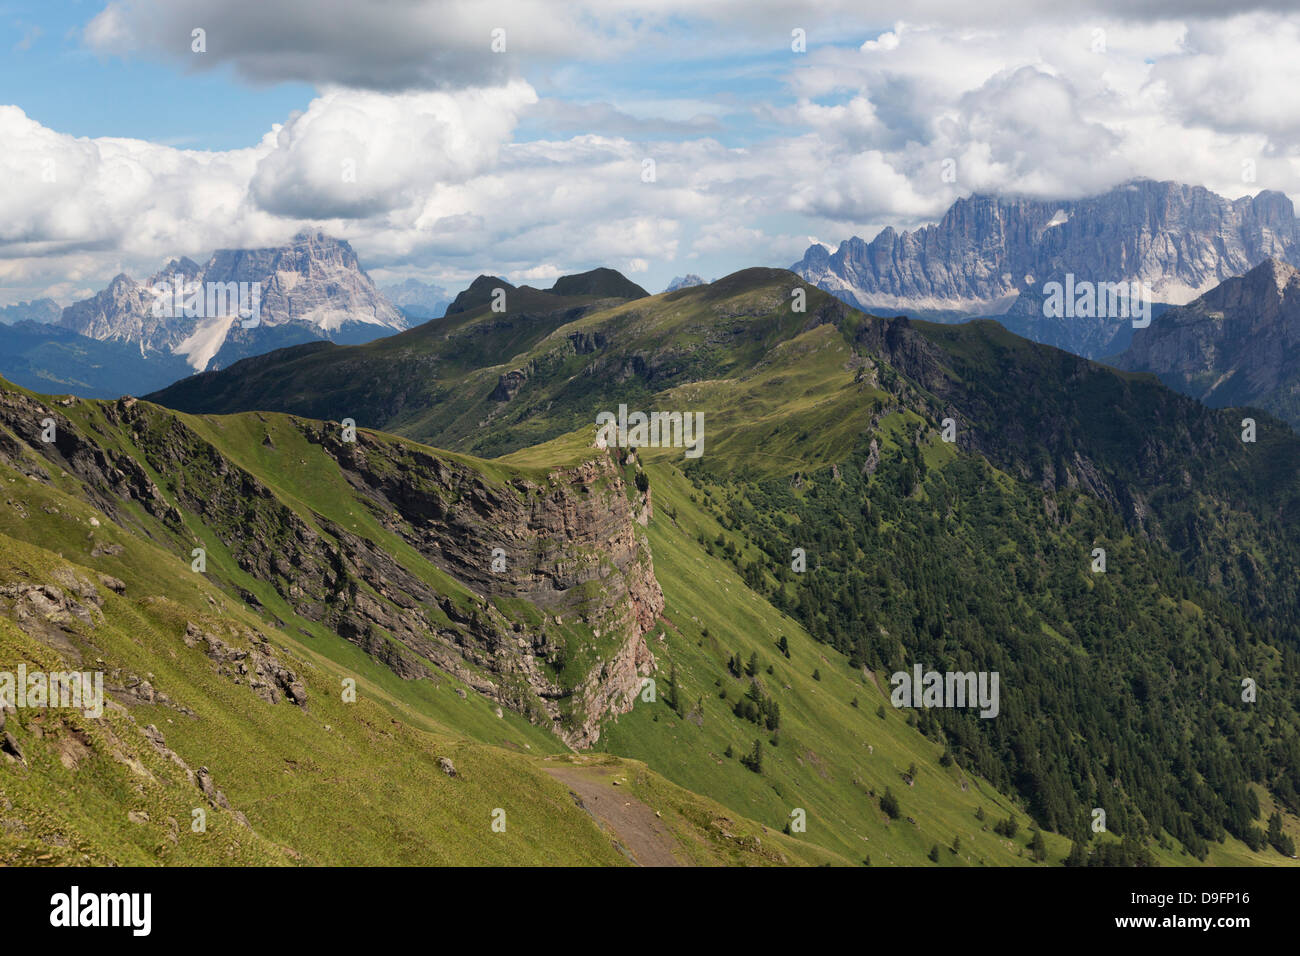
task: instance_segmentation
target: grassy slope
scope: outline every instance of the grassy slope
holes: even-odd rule
[[[722,529],[689,502],[690,487],[674,466],[682,461],[681,450],[641,450],[648,462],[657,508],[651,531],[657,573],[668,597],[667,615],[682,633],[665,629],[669,657],[679,668],[689,705],[704,696],[705,727],[671,716],[673,739],[667,742],[647,730],[654,717],[640,710],[610,733],[606,746],[642,756],[659,769],[692,787],[726,787],[711,793],[776,826],[793,807],[817,802],[831,825],[825,839],[840,852],[854,852],[845,842],[870,837],[883,818],[864,793],[890,786],[919,827],[897,858],[918,863],[933,842],[948,845],[956,832],[968,848],[990,839],[995,848],[981,855],[991,863],[1007,842],[984,831],[973,818],[977,795],[962,793],[955,807],[943,796],[924,794],[927,777],[950,789],[959,772],[938,766],[936,745],[920,737],[884,750],[894,759],[888,765],[861,753],[872,734],[885,673],[872,684],[847,671],[847,662],[748,591],[727,565],[720,568],[694,541],[699,532],[712,540]],[[732,378],[685,384],[654,396],[648,407],[706,409],[706,455],[738,474],[787,475],[831,462],[873,414],[879,416],[877,433],[885,456],[908,446],[917,428],[934,424],[910,411],[890,407],[888,395],[869,382],[852,381],[848,350],[837,329],[824,325],[798,335],[775,350],[761,366]],[[748,684],[726,675],[725,660],[736,651],[744,660],[754,651],[778,670],[775,677],[762,676],[770,690],[776,681],[784,714],[780,747],[765,749],[764,776],[776,778],[764,793],[747,786],[753,776],[734,760],[719,759],[729,743],[737,756],[749,749],[755,736],[771,736],[731,716],[730,705]],[[1237,839],[1211,845],[1208,864],[1291,863],[1268,850],[1255,855]],[[1168,864],[1196,862],[1174,842],[1151,846],[1157,861]],[[940,468],[956,454],[952,446],[934,441],[922,449],[928,467]],[[824,767],[813,776],[791,758],[809,738]],[[837,748],[827,746],[827,729],[860,719],[863,711],[873,715],[860,730],[845,730]],[[802,656],[813,663],[791,669],[774,649],[779,634],[791,641],[795,665]],[[989,822],[1011,805],[994,791],[984,809]],[[901,772],[914,760],[922,770],[915,787],[901,783]],[[989,330],[1004,348],[1021,346],[1020,341],[998,329]],[[537,447],[514,453],[504,460],[521,463],[539,454]],[[1069,844],[1047,837],[1053,860],[1060,858]],[[665,533],[666,506],[685,527]],[[827,694],[832,672],[845,682],[838,695]],[[821,775],[828,762],[840,768],[833,783]],[[1300,821],[1286,816],[1287,831],[1300,833]],[[907,809],[920,796],[925,817]],[[726,702],[717,699],[719,678],[729,694]],[[814,683],[808,674],[819,666],[824,681]],[[857,712],[845,706],[854,696],[860,700]],[[1024,817],[1019,844],[1028,843]],[[593,325],[604,317],[592,315],[582,322]],[[897,718],[887,705],[887,721]]]
[[[208,577],[190,573],[187,556],[120,528],[80,499],[76,482],[65,474],[48,487],[0,465],[6,500],[0,514],[0,583],[49,583],[67,568],[93,581],[97,571],[116,576],[127,584],[122,597],[100,586],[104,620],[92,626],[74,623],[63,658],[90,668],[101,658],[113,680],[141,676],[193,716],[166,705],[134,705],[99,722],[67,711],[9,713],[6,727],[22,748],[27,766],[0,758],[0,859],[13,862],[414,864],[418,863],[619,864],[627,861],[612,839],[544,769],[549,756],[568,752],[559,740],[510,713],[496,718],[492,704],[444,673],[435,681],[402,681],[340,638],[270,603],[271,589],[251,581],[271,612],[290,622],[283,629],[234,600],[220,585],[240,579],[215,541],[210,541]],[[729,818],[743,835],[762,828],[705,798],[682,792],[643,767],[617,761],[663,813],[688,859],[706,863],[842,862],[834,854],[774,835],[765,851],[722,837],[710,821]],[[346,507],[341,478],[323,469],[310,448],[293,446],[289,422],[247,417],[192,422],[271,482],[286,500],[322,510]],[[239,629],[261,631],[308,687],[306,712],[284,701],[272,706],[217,672],[205,655],[180,639],[189,621],[239,644]],[[153,723],[191,768],[208,767],[216,784],[253,825],[250,833],[227,812],[209,806],[208,833],[195,835],[187,828],[192,809],[208,805],[182,771],[158,755],[140,733]],[[0,613],[0,669],[15,671],[20,660],[47,670],[64,669],[53,650],[24,633]],[[279,472],[257,442],[269,426],[292,467]],[[356,509],[356,530],[398,550],[381,529],[363,525],[364,509]],[[346,704],[339,694],[343,676],[357,679],[358,703]],[[505,834],[491,831],[491,812],[500,806],[508,814]],[[67,411],[88,420],[100,414],[95,403],[80,403]],[[121,545],[121,554],[89,556],[95,544]],[[445,755],[460,773],[449,780],[437,763]],[[132,823],[131,811],[149,816]]]
[[[515,717],[497,720],[483,699],[460,699],[448,683],[439,688],[441,706],[428,706],[432,685],[404,683],[373,663],[358,671],[335,665],[287,631],[276,631],[164,552],[131,536],[116,536],[127,548],[117,557],[85,558],[88,508],[41,487],[28,487],[18,498],[31,517],[23,520],[9,507],[4,512],[4,580],[46,581],[64,561],[53,552],[11,538],[10,534],[28,534],[128,583],[124,597],[103,590],[105,623],[78,631],[82,656],[148,679],[158,691],[194,710],[194,719],[162,705],[131,707],[137,725],[155,724],[191,767],[206,765],[235,808],[246,813],[259,835],[295,849],[307,863],[528,862],[543,859],[575,863],[620,861],[564,792],[540,772],[527,750],[561,751],[558,741]],[[51,717],[28,709],[8,718],[34,769],[0,766],[0,783],[20,818],[25,811],[52,817],[50,833],[93,833],[94,859],[121,862],[223,862],[226,852],[195,848],[212,843],[216,822],[202,838],[183,829],[181,842],[171,849],[158,833],[167,815],[185,821],[202,799],[183,779],[138,795],[89,764],[70,787],[34,756],[53,745],[48,737],[36,739],[32,730]],[[190,620],[219,633],[228,622],[260,630],[305,663],[294,667],[308,687],[307,712],[283,701],[272,707],[217,673],[200,650],[187,648],[179,637]],[[5,619],[4,668],[50,655]],[[507,833],[495,834],[489,828],[491,810],[500,805],[508,811]],[[341,676],[358,679],[358,703],[341,701]],[[461,774],[454,782],[439,770],[436,757],[449,756]],[[149,809],[151,824],[127,824],[128,809]],[[56,795],[63,791],[101,793],[97,801],[69,800]],[[149,835],[143,848],[123,849],[141,841],[131,835],[136,826]],[[152,753],[136,734],[134,753],[143,759]],[[96,724],[60,711],[74,726]],[[10,858],[24,859],[20,847],[10,847]],[[209,596],[223,608],[214,615]]]
[[[101,656],[196,710],[196,721],[162,708],[137,708],[139,724],[155,723],[192,766],[207,765],[232,802],[264,834],[313,862],[393,862],[395,845],[385,834],[402,834],[396,862],[500,862],[507,859],[601,862],[608,842],[574,830],[567,799],[556,802],[557,785],[538,773],[536,758],[565,750],[556,739],[510,714],[498,720],[490,704],[443,674],[439,683],[403,681],[343,640],[295,616],[271,589],[238,571],[215,539],[208,542],[211,577],[243,584],[259,595],[269,613],[260,617],[190,570],[184,556],[122,531],[75,498],[76,484],[65,477],[62,492],[8,474],[27,517],[10,508],[1,513],[0,532],[33,540],[128,583],[125,598],[105,593],[106,623],[87,636]],[[827,667],[821,684],[781,660],[778,666],[797,692],[781,692],[789,741],[769,757],[765,775],[754,775],[733,761],[695,765],[693,774],[664,756],[679,751],[680,732],[699,729],[673,718],[661,698],[610,727],[613,749],[671,771],[675,781],[708,796],[681,793],[650,772],[631,770],[637,789],[674,808],[687,858],[702,862],[733,860],[735,834],[749,832],[771,844],[790,812],[771,788],[773,781],[808,805],[811,833],[794,838],[789,860],[855,862],[872,852],[855,844],[880,816],[866,792],[877,779],[868,772],[856,786],[856,737],[872,742],[903,769],[912,758],[925,767],[917,792],[929,777],[952,777],[934,765],[933,747],[890,712],[884,726],[866,708],[874,691],[840,665]],[[821,662],[822,649],[745,588],[726,565],[703,552],[692,538],[700,528],[671,526],[661,511],[651,530],[660,576],[669,599],[668,657],[675,663],[688,635],[711,623],[720,647],[759,648],[770,658],[777,628],[795,642],[796,657]],[[339,474],[283,415],[250,415],[186,421],[305,514],[314,509],[401,554],[405,547],[354,502]],[[213,672],[205,657],[178,641],[189,619],[216,630],[224,619],[259,629],[304,662],[311,703],[307,715],[284,702],[272,708]],[[962,839],[989,861],[1013,855],[978,830],[971,801],[937,811],[900,793],[906,813],[938,821],[914,832],[910,825],[876,826],[877,862],[922,862],[931,842],[950,842],[937,829],[959,830],[963,812],[972,831]],[[682,657],[682,682],[708,696],[706,728],[718,736],[717,754],[731,742],[739,752],[751,745],[754,727],[734,716],[705,681],[717,661]],[[518,828],[545,832],[548,839],[511,846],[484,826],[496,794],[537,792],[542,804],[506,810]],[[820,741],[831,714],[852,725],[848,751],[814,744],[802,767],[790,757],[804,740]],[[58,561],[49,551],[28,546],[28,560],[6,568],[6,579],[44,581]],[[151,820],[186,819],[194,795],[182,781],[158,805],[146,804]],[[701,582],[725,578],[745,612],[722,615]],[[362,702],[352,708],[337,699],[340,674],[357,677]],[[585,438],[558,441],[544,458],[549,462],[581,453]],[[454,784],[439,772],[433,756],[450,756],[463,774]],[[91,541],[125,546],[118,556],[86,557]],[[445,819],[427,814],[434,793],[451,802]],[[95,403],[80,403],[68,411],[88,421],[100,414]],[[837,786],[814,774],[816,759],[829,761]],[[63,806],[34,787],[28,805]],[[172,848],[161,858],[206,863]],[[861,710],[847,706],[849,689],[861,695]],[[79,831],[78,820],[64,820],[54,829]],[[291,622],[285,629],[273,628],[270,613]],[[123,803],[108,815],[125,818]],[[1007,802],[991,793],[989,807]],[[166,849],[155,833],[149,845]]]
[[[805,839],[874,864],[895,863],[929,865],[928,849],[939,844],[941,865],[1027,864],[1031,821],[1014,803],[977,777],[940,763],[941,747],[914,731],[888,701],[888,675],[854,671],[844,656],[808,636],[799,625],[748,590],[729,565],[712,559],[696,540],[700,533],[712,540],[720,533],[742,545],[691,499],[698,490],[675,468],[667,464],[649,467],[657,507],[650,527],[657,572],[668,598],[659,674],[662,691],[670,665],[676,666],[688,715],[703,698],[703,721],[681,719],[665,707],[642,704],[610,730],[602,745],[611,751],[636,755],[677,782],[708,794],[773,827],[782,827],[795,806],[807,810],[809,825]],[[760,659],[760,679],[782,708],[778,746],[770,746],[771,734],[735,717],[730,707],[750,681],[732,677],[724,663],[735,652],[745,661],[755,651]],[[1231,837],[1211,847],[1207,865],[1293,864],[1272,851],[1256,854]],[[763,773],[760,778],[723,754],[729,744],[737,757],[749,750],[756,736],[763,741]],[[1152,845],[1153,858],[1162,865],[1195,865],[1196,861],[1171,840],[1167,847]],[[879,810],[878,797],[889,786],[900,802],[902,817],[892,822]],[[1020,831],[1012,841],[992,833],[992,822],[1010,815],[1020,823]],[[1051,863],[1059,862],[1069,850],[1069,840],[1045,833]],[[775,645],[784,634],[792,656],[787,662]],[[911,787],[903,776],[913,762],[919,771]],[[954,855],[948,848],[959,835],[962,848]],[[986,819],[981,823],[974,814],[982,807]],[[1300,829],[1288,818],[1288,831]]]
[[[752,593],[728,566],[709,557],[694,539],[699,532],[712,538],[722,529],[689,502],[690,484],[676,472],[651,468],[657,510],[650,529],[657,571],[668,599],[662,650],[679,674],[688,713],[703,698],[703,725],[676,716],[662,706],[640,705],[611,729],[604,747],[635,755],[672,777],[774,827],[783,827],[796,807],[808,812],[808,839],[859,861],[870,857],[873,864],[923,864],[932,845],[950,846],[955,835],[961,838],[960,853],[942,852],[943,864],[1009,864],[1027,861],[1019,852],[1027,840],[1007,841],[985,829],[974,813],[982,805],[990,823],[1011,813],[1028,824],[1005,797],[954,767],[939,767],[939,748],[911,729],[870,677],[849,667],[845,657],[814,641],[798,625]],[[735,652],[745,661],[756,651],[760,661],[759,678],[782,707],[778,747],[769,745],[772,734],[734,716],[730,705],[747,690],[748,678],[737,679],[727,672],[724,661]],[[749,751],[756,737],[763,741],[763,774],[755,775],[736,759]],[[886,786],[897,796],[904,816],[890,823],[878,807]],[[920,770],[913,787],[902,778],[912,762]],[[788,662],[775,646],[784,634],[792,653]],[[1048,845],[1062,857],[1069,845],[1052,836]],[[660,662],[661,688],[668,664]],[[722,756],[730,744],[737,758]],[[885,719],[876,715],[884,703]]]

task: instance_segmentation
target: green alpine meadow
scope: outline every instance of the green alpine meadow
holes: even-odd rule
[[[1300,440],[1284,423],[1257,412],[1257,441],[1243,443],[1239,410],[1210,410],[1156,382],[1019,338],[992,322],[946,325],[863,314],[785,270],[747,269],[712,283],[652,296],[610,269],[564,278],[547,291],[480,278],[439,318],[371,344],[301,344],[195,377],[142,399],[95,400],[0,386],[0,667],[10,673],[102,673],[102,715],[49,701],[4,710],[0,859],[9,864],[182,865],[1294,866],[1300,800],[1300,694],[1297,685]],[[683,419],[698,430],[699,455],[680,441]]]

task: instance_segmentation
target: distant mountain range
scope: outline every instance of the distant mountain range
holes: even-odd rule
[[[0,373],[23,386],[92,397],[133,393],[164,385],[193,372],[222,367],[242,358],[309,341],[323,340],[356,344],[408,328],[410,322],[375,286],[347,242],[318,233],[301,233],[284,247],[218,250],[203,266],[187,258],[173,259],[144,283],[120,273],[101,291],[60,311],[50,299],[21,304],[6,311],[20,320],[0,328]]]
[[[1243,273],[1267,258],[1299,263],[1300,230],[1291,201],[1283,193],[1268,191],[1230,201],[1201,187],[1138,179],[1093,198],[1057,201],[976,195],[957,201],[938,223],[908,233],[886,228],[869,242],[853,236],[832,252],[822,244],[813,244],[791,270],[854,306],[877,313],[920,315],[951,321],[972,316],[998,316],[1007,327],[1026,337],[1092,358],[1116,353],[1127,346],[1133,327],[1127,317],[1097,316],[1064,320],[1043,315],[1044,286],[1070,275],[1082,283],[1142,282],[1154,303],[1184,304],[1226,279]]]
[[[1195,308],[1166,321],[1165,310],[1183,306],[1268,260],[1275,270],[1300,263],[1300,230],[1290,199],[1274,191],[1230,201],[1202,188],[1140,179],[1091,199],[1052,201],[975,196],[956,202],[938,223],[907,233],[886,229],[869,242],[849,238],[836,251],[815,243],[792,269],[797,275],[857,308],[949,322],[991,316],[1017,335],[1094,359],[1121,356],[1139,331],[1133,354],[1118,360],[1127,368],[1157,372],[1172,386],[1213,403],[1254,402],[1296,422],[1289,391],[1288,348],[1254,356],[1255,345],[1267,350],[1277,342],[1258,336],[1194,355],[1189,342],[1171,345],[1173,335],[1186,336]],[[96,295],[61,310],[49,299],[6,307],[0,317],[0,374],[31,388],[91,397],[157,391],[197,371],[214,371],[280,348],[316,342],[359,345],[433,321],[428,334],[466,335],[482,365],[510,360],[512,347],[554,327],[566,311],[555,298],[633,299],[648,295],[645,289],[607,268],[562,278],[546,291],[483,276],[455,298],[443,287],[411,278],[379,290],[364,271],[348,243],[317,233],[303,233],[281,248],[217,251],[204,266],[185,258],[172,260],[145,283],[121,274]],[[1047,307],[1052,282],[1069,289],[1138,283],[1150,302],[1150,328],[1105,308],[1061,314]],[[255,287],[260,311],[256,323],[239,318],[233,300],[210,307],[213,289],[236,292]],[[505,317],[487,307],[495,289],[507,290],[512,300]],[[700,275],[674,277],[666,293],[702,286]],[[174,307],[157,315],[158,289],[177,289],[183,294],[163,299]],[[1220,329],[1238,329],[1249,316],[1244,301],[1233,300],[1239,317]],[[490,322],[465,324],[465,314],[485,309]],[[181,304],[197,295],[205,305],[190,316]],[[1199,346],[1209,327],[1196,326]],[[525,329],[520,314],[537,320]],[[481,352],[489,341],[498,352]]]
[[[698,286],[706,284],[705,280],[701,276],[691,273],[686,274],[688,275],[675,277],[664,290],[666,292],[672,292],[680,289]]]
[[[98,341],[114,340],[138,345],[142,353],[153,352],[182,356],[197,371],[264,351],[269,342],[275,347],[312,339],[358,342],[407,328],[408,322],[376,288],[347,242],[316,233],[301,233],[284,247],[242,250],[218,250],[203,267],[186,258],[172,261],[144,285],[120,273],[102,293],[66,308],[58,324]],[[232,320],[233,309],[214,315],[212,289],[232,283],[259,287],[260,318],[254,326]],[[183,284],[186,300],[199,302],[195,310],[170,308],[158,316],[158,287],[174,289]]]
[[[186,258],[173,259],[144,283],[120,273],[100,293],[62,309],[50,298],[0,308],[0,375],[19,385],[46,392],[94,398],[149,393],[200,372],[219,370],[238,361],[292,346],[324,341],[342,345],[363,344],[448,315],[481,310],[495,316],[492,301],[497,289],[508,295],[512,314],[522,305],[535,306],[536,329],[546,328],[549,314],[561,319],[575,303],[644,297],[650,293],[613,270],[603,268],[559,278],[549,291],[514,285],[502,278],[482,276],[455,297],[442,287],[411,278],[380,290],[365,271],[348,243],[317,232],[300,234],[284,247],[217,251],[204,266]],[[257,299],[257,320],[238,314],[241,294]],[[704,280],[689,275],[681,282],[694,286]],[[518,319],[499,319],[494,325],[510,325]]]
[[[0,324],[12,324],[25,321],[40,323],[48,323],[58,321],[63,311],[54,300],[47,298],[22,302],[12,305],[0,307]]]
[[[450,303],[452,296],[445,288],[409,277],[401,283],[384,286],[380,289],[391,303],[409,319],[424,320],[441,317]]]
[[[29,388],[47,393],[76,395],[86,397],[142,393],[165,386],[192,373],[183,356],[155,353],[142,353],[136,344],[114,340],[101,341],[89,338],[53,323],[43,323],[27,320],[10,325],[0,325],[0,376]]]

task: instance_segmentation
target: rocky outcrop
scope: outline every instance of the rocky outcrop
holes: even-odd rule
[[[196,647],[201,643],[206,654],[216,664],[218,673],[238,684],[246,684],[255,695],[270,704],[277,704],[282,696],[300,708],[307,709],[307,696],[305,686],[295,673],[284,665],[274,653],[266,636],[246,630],[243,636],[250,645],[246,648],[235,646],[215,634],[189,622],[184,637],[187,646]]]
[[[10,617],[24,633],[45,645],[56,649],[68,660],[79,662],[81,656],[77,645],[68,639],[70,635],[98,625],[103,621],[103,598],[88,578],[67,568],[57,568],[51,575],[51,582],[15,582],[0,586],[0,613]]]
[[[123,505],[131,500],[172,529],[180,528],[181,517],[138,461],[130,455],[107,444],[92,439],[56,408],[18,392],[0,388],[0,425],[8,427],[13,439],[0,430],[0,460],[39,480],[49,482],[48,470],[40,464],[42,454],[84,482],[88,501],[120,524],[131,524],[134,520]],[[104,407],[110,420],[119,420],[134,404],[134,400],[125,399]],[[53,442],[44,442],[46,419],[54,422]]]
[[[5,731],[0,739],[0,753],[3,753],[8,760],[22,764],[26,763],[24,754],[20,745],[12,733]]]
[[[643,679],[654,673],[655,661],[643,633],[624,643],[614,657],[589,674],[578,692],[583,704],[582,711],[585,715],[617,715],[628,711],[636,697],[641,691]],[[598,721],[589,716],[582,727],[582,736],[589,738],[593,744],[599,735]]]
[[[525,384],[528,376],[526,370],[513,370],[501,375],[497,386],[489,396],[489,401],[500,402],[506,402],[511,400]]]
[[[358,434],[356,443],[340,441],[337,429],[304,423],[305,434],[334,457],[355,489],[391,518],[390,527],[428,559],[485,598],[521,600],[546,611],[556,623],[575,616],[598,637],[618,635],[614,651],[578,688],[562,686],[542,666],[560,652],[559,628],[530,634],[505,619],[490,600],[466,610],[444,597],[436,600],[455,626],[477,632],[478,641],[460,643],[459,651],[474,663],[497,670],[510,661],[509,672],[527,683],[562,736],[576,747],[596,742],[601,720],[629,709],[643,677],[654,667],[644,636],[663,610],[663,596],[655,576],[648,546],[637,528],[620,472],[603,452],[578,465],[556,470],[544,481],[518,477],[505,484],[494,484],[472,469],[415,445]],[[517,709],[524,703],[501,686],[483,688],[481,679],[452,665],[426,634],[407,631],[402,641],[490,695]]]
[[[574,611],[582,606],[577,590],[591,580],[604,580],[608,594],[597,603],[602,610],[627,605],[631,617],[647,630],[662,608],[662,595],[654,578],[648,549],[635,532],[623,482],[613,462],[603,453],[572,467],[555,469],[545,482],[519,476],[504,484],[491,483],[475,470],[416,445],[359,433],[355,442],[343,442],[336,427],[303,422],[304,433],[337,460],[355,489],[382,511],[401,519],[392,526],[433,562],[481,593],[523,599],[552,611]]]

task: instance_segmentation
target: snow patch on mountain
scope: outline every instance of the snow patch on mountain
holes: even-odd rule
[[[228,317],[216,317],[203,322],[188,336],[173,347],[172,353],[185,357],[188,364],[197,371],[205,370],[224,344],[230,332],[237,324],[239,320]]]

